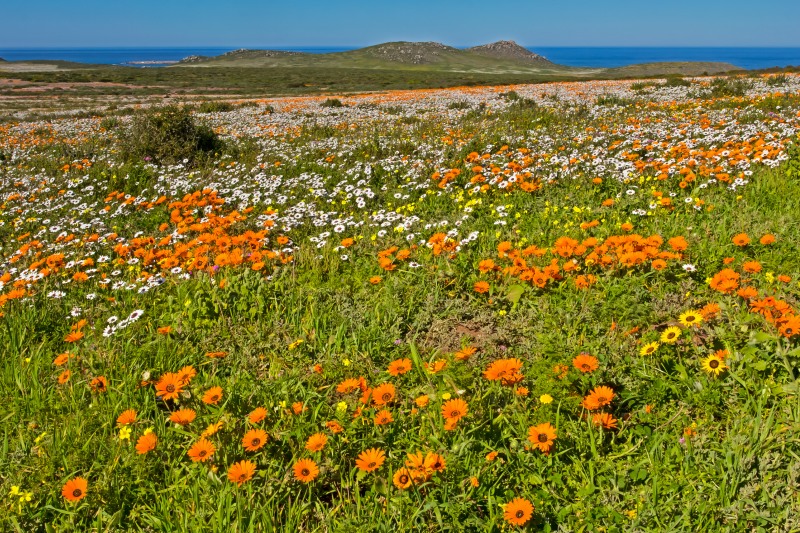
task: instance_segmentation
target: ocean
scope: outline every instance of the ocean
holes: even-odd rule
[[[667,61],[712,61],[727,62],[746,69],[758,69],[774,67],[800,66],[800,48],[744,47],[533,47],[527,49],[545,56],[554,63],[579,67],[616,67],[639,63]],[[188,48],[74,48],[52,49],[0,49],[0,57],[9,61],[24,60],[61,60],[85,63],[122,65],[144,67],[155,67],[169,65],[191,55],[215,56],[230,51],[236,48]],[[289,47],[265,46],[257,48],[276,49],[314,53],[329,53],[351,50],[357,47]]]

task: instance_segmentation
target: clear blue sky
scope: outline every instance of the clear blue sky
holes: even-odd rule
[[[59,47],[167,46],[252,47],[287,46],[361,46],[395,40],[433,40],[456,46],[476,45],[501,39],[512,39],[526,46],[800,46],[800,0],[757,1],[747,0],[504,0],[488,1],[466,0],[292,0],[281,2],[258,0],[3,0],[0,9],[0,48]]]

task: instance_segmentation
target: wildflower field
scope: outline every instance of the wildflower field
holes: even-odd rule
[[[800,75],[558,83],[253,100],[190,113],[191,120],[217,135],[209,148],[170,160],[163,144],[131,152],[129,130],[139,115],[159,116],[176,109],[142,109],[136,115],[0,123],[0,530],[27,531],[800,531]]]

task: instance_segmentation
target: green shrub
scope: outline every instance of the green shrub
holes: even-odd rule
[[[333,98],[327,98],[321,105],[322,107],[326,107],[337,108],[344,107],[344,105],[341,101],[341,100]]]
[[[225,112],[231,111],[235,108],[231,103],[222,101],[203,101],[198,107],[198,112],[202,113]]]
[[[448,109],[457,110],[463,110],[468,109],[472,106],[468,103],[470,102],[462,101],[456,101],[448,105]]]
[[[197,123],[187,107],[171,105],[166,107],[151,108],[135,116],[130,127],[121,138],[120,145],[120,153],[124,161],[133,162],[152,162],[156,164],[174,164],[184,162],[193,166],[213,152],[222,149],[222,142],[209,126]]]
[[[687,87],[692,85],[691,81],[679,76],[669,76],[663,84],[664,87]]]
[[[599,96],[596,100],[596,104],[600,106],[624,106],[633,105],[635,101],[626,98],[615,95],[607,94]]]
[[[771,87],[774,87],[786,85],[788,81],[788,77],[785,73],[781,73],[776,75],[768,77],[766,81],[767,85]]]

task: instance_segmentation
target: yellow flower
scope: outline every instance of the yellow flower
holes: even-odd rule
[[[703,318],[702,314],[696,311],[690,311],[687,311],[680,315],[679,320],[680,323],[687,327],[691,327],[698,326],[703,322]]]
[[[727,367],[724,361],[724,358],[716,354],[713,354],[706,358],[702,360],[702,369],[711,375],[717,376],[724,371]]]
[[[551,395],[547,394],[542,394],[539,398],[540,403],[545,404],[549,404],[553,402],[553,399]]]
[[[643,356],[652,354],[657,350],[660,345],[658,342],[653,342],[646,344],[641,348],[639,353]]]
[[[129,426],[125,425],[120,428],[119,433],[119,438],[121,441],[124,440],[129,440],[131,435],[131,430]]]
[[[451,398],[451,394],[449,393],[444,393],[440,395],[443,400],[448,400]]]
[[[153,428],[148,428],[144,430],[143,434],[146,435],[152,432],[153,430]]]
[[[342,413],[346,412],[348,408],[348,404],[346,402],[342,401],[338,403],[336,408],[337,412]]]
[[[676,343],[679,339],[681,334],[681,329],[675,326],[673,326],[668,328],[663,331],[660,338],[661,342],[668,344],[672,344]]]

